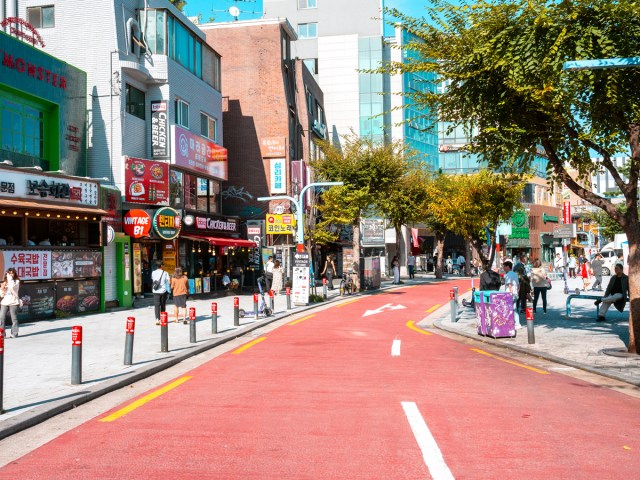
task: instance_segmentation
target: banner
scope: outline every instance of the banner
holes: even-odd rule
[[[165,159],[169,158],[168,118],[168,108],[167,101],[151,101],[151,118],[152,157],[155,159]]]
[[[228,172],[227,149],[216,144],[179,126],[174,125],[174,164],[191,172],[200,173],[223,180],[228,180]]]
[[[125,162],[125,202],[132,203],[169,206],[169,166],[167,162],[147,160],[138,158],[126,157]]]

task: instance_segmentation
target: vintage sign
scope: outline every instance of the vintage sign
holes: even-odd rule
[[[291,214],[284,214],[280,215],[274,214],[267,214],[266,219],[266,234],[280,234],[293,235],[295,231],[296,223],[295,215]]]
[[[127,186],[125,192],[125,201],[129,203],[147,204],[154,205],[169,205],[169,165],[165,162],[148,160],[130,157],[125,157],[125,183]]]
[[[175,209],[168,207],[164,207],[156,211],[152,222],[155,231],[159,237],[165,240],[171,240],[175,238],[179,235],[181,228],[181,218],[179,214]]]
[[[277,194],[286,193],[286,171],[285,167],[286,163],[284,158],[280,158],[276,159],[272,159],[270,162],[270,194]]]
[[[263,137],[260,141],[260,147],[262,158],[286,157],[286,137]]]
[[[168,115],[168,106],[167,101],[151,101],[151,128],[152,150],[152,155],[154,159],[163,158],[169,158]]]
[[[193,172],[201,173],[210,176],[223,180],[228,180],[228,172],[227,149],[218,145],[213,142],[202,137],[194,134],[179,126],[173,125],[174,137],[174,164]]]
[[[140,238],[149,236],[151,228],[152,220],[148,213],[143,210],[134,209],[125,213],[123,217],[123,232],[133,238]]]

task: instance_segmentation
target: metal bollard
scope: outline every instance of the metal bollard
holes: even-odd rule
[[[190,307],[189,310],[189,321],[190,339],[190,343],[197,343],[196,336],[196,311],[195,307]]]
[[[454,323],[457,321],[457,304],[455,296],[455,292],[452,288],[449,293],[450,297],[450,306],[451,318],[451,322]]]
[[[169,352],[168,345],[168,316],[167,312],[160,312],[161,347],[161,352]]]
[[[211,326],[212,334],[217,334],[218,332],[218,327],[217,316],[218,318],[217,309],[217,304],[216,302],[212,302],[211,307]]]
[[[0,414],[4,414],[3,403],[3,393],[4,359],[4,329],[0,329]]]
[[[82,326],[72,326],[72,355],[71,378],[71,385],[77,385],[82,383]]]
[[[259,297],[257,293],[254,293],[253,298],[254,316],[255,320],[258,320],[258,301]]]
[[[532,307],[527,307],[526,310],[527,332],[528,336],[528,344],[535,344],[534,323],[534,316]]]
[[[270,307],[272,314],[274,311],[274,291],[270,289],[269,294]]]
[[[459,304],[458,299],[459,301],[458,295],[459,297],[458,287],[456,286],[453,287],[454,292],[454,296],[456,304],[457,305]]]
[[[291,308],[291,291],[290,287],[286,287],[286,300],[287,310],[290,310]]]
[[[240,325],[239,318],[239,297],[234,297],[234,326],[237,327]]]
[[[134,343],[135,317],[127,317],[126,327],[125,348],[124,361],[124,365],[132,366],[133,347]]]
[[[327,299],[328,295],[327,286],[327,279],[325,278],[323,278],[323,298],[326,299]]]

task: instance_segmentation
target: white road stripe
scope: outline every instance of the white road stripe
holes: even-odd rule
[[[400,356],[400,352],[401,342],[399,339],[395,339],[392,344],[391,355],[394,356]]]
[[[422,454],[431,475],[434,480],[453,480],[454,478],[451,472],[445,462],[441,452],[427,425],[414,402],[400,402],[403,408]]]

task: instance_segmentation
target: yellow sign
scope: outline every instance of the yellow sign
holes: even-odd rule
[[[293,235],[295,230],[296,224],[295,214],[283,214],[279,215],[275,214],[268,214],[266,217],[266,234],[278,234]]]

